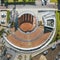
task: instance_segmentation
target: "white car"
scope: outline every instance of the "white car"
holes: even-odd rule
[[[49,54],[48,53],[48,50],[47,50],[42,53],[45,55]]]
[[[45,1],[44,0],[40,0],[42,1],[42,5],[45,5]]]

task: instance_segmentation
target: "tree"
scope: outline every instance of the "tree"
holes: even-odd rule
[[[22,58],[21,54],[20,56],[19,54],[18,59],[21,60]]]
[[[32,60],[32,55],[30,53],[30,60]]]
[[[38,21],[38,26],[42,26],[42,21]]]
[[[7,9],[8,7],[8,0],[5,0],[5,5]]]
[[[2,37],[3,32],[4,34],[4,30],[3,28],[0,32],[0,37]]]

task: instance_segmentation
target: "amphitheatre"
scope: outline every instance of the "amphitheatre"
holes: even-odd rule
[[[30,13],[25,13],[21,14],[20,18],[19,16],[17,20],[17,17],[15,23],[14,22],[12,27],[10,27],[10,34],[5,37],[5,40],[12,46],[18,49],[25,51],[36,50],[41,48],[42,46],[42,49],[45,45],[45,44],[49,43],[52,39],[51,38],[52,35],[55,35],[53,34],[54,30],[54,25],[55,23],[54,20],[55,22],[54,18],[46,18],[44,14],[44,16],[39,15],[42,17],[39,17],[43,20],[39,21],[35,18],[37,17]],[[44,19],[41,18],[44,17]],[[47,14],[46,13],[46,15],[47,15]],[[49,15],[48,14],[48,16],[49,16]],[[53,16],[54,16],[54,15],[53,14]],[[45,21],[45,19],[46,19],[46,20]],[[47,23],[47,24],[46,25],[46,23]],[[15,25],[14,26],[14,24],[15,24]],[[50,25],[50,26],[49,27],[49,25]]]

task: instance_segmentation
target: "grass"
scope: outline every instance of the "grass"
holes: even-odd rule
[[[23,1],[28,2],[35,2],[35,0],[16,0],[16,2],[25,2]],[[8,1],[8,3],[14,3],[14,0],[5,0],[5,2]]]
[[[57,27],[57,31],[60,30],[60,11],[56,11],[56,17]]]
[[[50,0],[50,2],[57,3],[59,1],[57,0]]]
[[[11,11],[7,10],[7,22],[9,22],[10,18],[10,12]]]
[[[57,34],[57,38],[60,39],[60,11],[56,11],[56,19],[57,25],[56,30]]]
[[[56,41],[60,39],[60,11],[56,11],[56,32],[54,37],[51,43]]]

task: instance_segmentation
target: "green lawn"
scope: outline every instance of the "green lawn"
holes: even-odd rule
[[[56,11],[56,32],[54,37],[51,43],[59,39],[60,39],[60,11]]]
[[[35,0],[16,0],[16,2],[25,2],[23,1],[28,2],[35,2]],[[8,3],[14,3],[14,0],[5,0],[5,2],[8,1]]]
[[[60,30],[60,11],[56,11],[56,17],[57,27],[57,31]]]
[[[50,0],[50,2],[58,3],[57,2],[59,1],[57,0]]]
[[[7,22],[11,21],[10,20],[10,12],[11,11],[7,10]]]
[[[56,11],[56,22],[57,22],[56,26],[57,24],[56,29],[57,35],[57,39],[60,39],[60,11]]]

